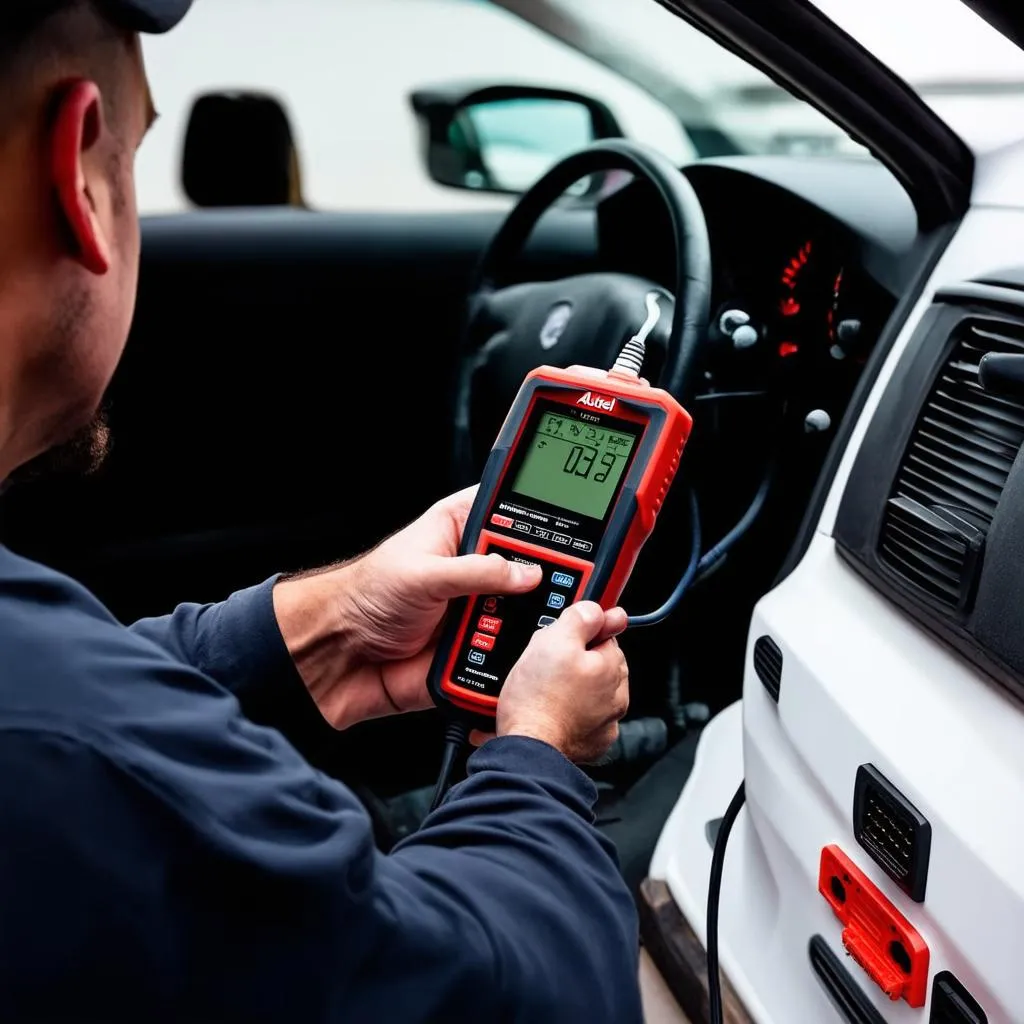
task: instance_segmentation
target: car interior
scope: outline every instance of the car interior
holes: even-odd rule
[[[168,611],[180,601],[214,601],[266,577],[352,558],[420,514],[432,501],[475,478],[525,372],[539,365],[607,364],[620,335],[545,347],[535,333],[481,327],[475,303],[479,261],[504,220],[502,212],[326,213],[293,202],[294,149],[280,110],[257,96],[196,105],[181,175],[202,210],[144,220],[140,290],[131,338],[108,397],[114,446],[105,467],[91,477],[42,480],[10,490],[0,508],[3,542],[83,581],[124,621]],[[708,320],[690,372],[687,401],[695,427],[681,470],[621,602],[632,615],[659,606],[679,579],[691,546],[687,492],[696,493],[703,535],[711,542],[730,531],[767,480],[768,498],[756,522],[714,572],[699,580],[667,625],[628,632],[622,640],[630,664],[632,703],[622,740],[607,763],[592,768],[605,796],[600,819],[619,844],[627,877],[638,883],[664,820],[685,780],[702,722],[740,696],[747,628],[754,603],[776,580],[805,530],[804,516],[836,432],[882,329],[921,262],[915,207],[897,181],[877,163],[844,159],[741,156],[704,160],[671,172],[693,187],[710,245]],[[628,276],[677,296],[680,276],[672,221],[649,179],[610,174],[605,187],[552,204],[504,274],[503,286],[548,283],[555,298],[562,282],[593,274]],[[441,724],[435,712],[369,723],[337,735],[313,713],[288,735],[314,764],[354,787],[368,804],[385,848],[415,826],[441,758]],[[252,188],[231,194],[223,162],[227,124],[234,139],[271,139],[248,148],[264,169]],[[468,380],[466,461],[455,460],[457,391]],[[653,345],[646,371],[655,380],[665,353]],[[398,444],[392,427],[397,414],[412,428]]]

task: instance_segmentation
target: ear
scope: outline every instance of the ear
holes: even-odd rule
[[[98,275],[106,274],[110,266],[110,251],[108,241],[101,225],[85,173],[84,156],[100,141],[103,131],[103,110],[99,88],[93,82],[78,80],[69,84],[60,98],[50,136],[50,172],[60,210],[74,246],[73,256],[89,271]]]

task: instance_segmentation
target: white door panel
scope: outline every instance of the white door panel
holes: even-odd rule
[[[812,935],[822,935],[887,1022],[925,1021],[928,1013],[888,999],[841,947],[841,925],[817,889],[821,849],[836,842],[920,932],[930,949],[929,988],[936,972],[950,969],[978,1000],[992,1022],[1024,1022],[1024,871],[1024,708],[989,678],[887,601],[839,556],[832,535],[840,500],[870,418],[925,310],[942,287],[1024,263],[1024,209],[974,207],[945,252],[887,360],[841,463],[812,543],[796,571],[758,603],[749,635],[740,732],[740,708],[732,707],[708,725],[693,772],[663,835],[651,871],[665,880],[687,918],[703,936],[711,849],[704,832],[707,821],[721,816],[742,774],[746,780],[747,803],[730,840],[722,891],[720,928],[722,964],[756,1021],[766,1024],[842,1021],[811,969],[807,946]],[[932,832],[926,899],[922,905],[909,900],[858,844],[853,835],[853,798],[857,767],[873,763],[928,818]],[[780,646],[784,660],[780,698],[776,706],[752,669],[754,640],[767,633]],[[1024,181],[1024,153],[1017,176]]]

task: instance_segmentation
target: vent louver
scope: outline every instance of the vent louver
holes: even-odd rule
[[[782,652],[776,643],[768,636],[761,636],[755,643],[753,653],[753,665],[756,673],[767,691],[774,701],[778,702],[780,693],[783,661]]]
[[[882,525],[879,554],[883,564],[937,604],[964,615],[969,610],[980,568],[985,538],[1014,460],[1024,440],[1024,402],[983,391],[978,378],[979,361],[989,352],[1024,355],[1024,325],[979,315],[963,321],[956,327],[951,353],[933,386],[904,454]]]

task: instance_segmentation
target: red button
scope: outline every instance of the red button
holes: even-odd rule
[[[500,618],[485,615],[480,617],[477,625],[477,629],[486,633],[497,635],[500,631],[503,622]]]
[[[492,613],[496,611],[498,607],[498,598],[494,597],[486,597],[483,603],[483,608],[485,612]]]
[[[514,520],[512,518],[496,514],[491,516],[491,522],[493,525],[505,528],[512,528]]]
[[[484,633],[475,632],[471,640],[471,646],[484,651],[491,651],[495,643],[495,637]]]

